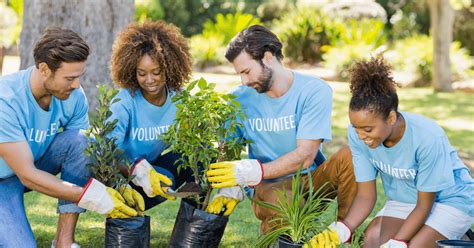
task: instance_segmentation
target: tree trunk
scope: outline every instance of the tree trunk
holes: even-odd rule
[[[453,37],[454,10],[450,5],[449,0],[429,0],[431,26],[433,43],[433,57],[432,80],[432,85],[436,91],[448,92],[453,90],[451,84],[451,74],[450,51],[450,47]]]
[[[81,79],[81,83],[86,93],[89,103],[90,111],[93,111],[97,105],[97,90],[96,85],[100,83],[111,83],[109,65],[112,45],[117,33],[123,29],[127,24],[133,20],[134,8],[134,0],[29,0],[24,2],[23,26],[20,38],[20,47],[21,63],[20,67],[23,69],[34,64],[33,53],[34,42],[38,39],[46,27],[51,26],[56,26],[70,29],[76,32],[87,41],[91,49],[91,53],[88,58],[85,75]]]

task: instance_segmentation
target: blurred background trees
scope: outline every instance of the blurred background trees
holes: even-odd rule
[[[278,34],[284,44],[285,64],[296,67],[310,67],[321,66],[333,70],[340,80],[347,80],[347,68],[356,60],[382,54],[393,65],[396,75],[400,75],[401,85],[422,86],[433,85],[435,89],[449,91],[452,82],[459,81],[474,80],[474,0],[422,0],[418,1],[400,0],[256,0],[137,0],[121,0],[108,7],[105,0],[44,1],[32,0],[26,4],[31,5],[36,2],[41,2],[44,7],[37,9],[45,15],[39,18],[38,11],[30,15],[29,20],[43,24],[32,27],[24,24],[25,35],[23,39],[29,39],[27,33],[37,34],[45,23],[56,23],[61,20],[60,15],[72,16],[74,20],[63,19],[82,34],[88,36],[95,33],[97,37],[92,39],[92,43],[106,48],[93,49],[92,59],[102,61],[100,66],[94,67],[108,75],[108,66],[105,62],[108,58],[109,45],[118,30],[134,15],[134,20],[139,22],[162,19],[178,26],[189,40],[196,70],[204,70],[210,67],[227,64],[223,55],[227,43],[234,35],[247,26],[259,23],[265,25]],[[435,23],[449,24],[442,15],[434,15],[433,7],[437,3],[442,3],[453,8],[454,17],[451,25],[444,25],[453,29],[446,31]],[[21,12],[15,11],[23,0],[0,0],[4,7],[13,9],[21,22]],[[452,41],[443,41],[444,49],[440,50],[432,38],[439,33],[441,38],[448,38],[452,33]],[[3,24],[14,18],[2,18],[0,22],[0,30],[5,30],[4,26],[12,26],[16,24]],[[3,42],[4,46],[14,47],[18,42],[18,35],[8,43]],[[109,25],[108,17],[119,23],[112,28],[100,27]],[[99,20],[95,26],[84,23],[86,19],[90,21]],[[96,77],[93,81],[106,81],[109,77]],[[441,55],[436,55],[435,51],[443,51]],[[450,73],[438,74],[450,69]],[[21,65],[30,64],[29,59]],[[448,7],[442,7],[437,10],[444,10]],[[57,6],[66,6],[62,10]],[[2,41],[7,39],[2,34]],[[125,2],[126,7],[120,7]],[[8,31],[8,35],[15,33]]]
[[[134,4],[133,0],[98,1],[92,0],[66,0],[56,1],[28,0],[24,2],[23,26],[20,37],[20,46],[21,68],[25,68],[34,64],[32,50],[35,42],[39,37],[45,28],[49,26],[57,26],[71,29],[80,34],[88,43],[91,48],[91,53],[87,62],[86,71],[85,75],[81,79],[81,83],[88,97],[91,111],[97,106],[97,90],[96,85],[102,83],[111,83],[110,76],[109,64],[112,46],[114,40],[117,34],[126,25],[133,20],[134,8]]]

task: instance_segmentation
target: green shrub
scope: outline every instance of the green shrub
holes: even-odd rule
[[[325,31],[325,18],[316,8],[295,8],[284,15],[281,19],[274,21],[273,25],[273,29],[282,41],[284,53],[286,57],[295,62],[305,62],[312,63],[320,61],[322,56],[322,47],[329,44],[328,38]]]
[[[221,64],[225,61],[224,54],[225,47],[223,47],[223,37],[218,35],[209,37],[205,37],[202,35],[196,35],[189,39],[191,54],[193,58],[193,62],[195,66],[201,69],[207,67]]]
[[[150,20],[155,21],[164,17],[164,11],[161,5],[159,0],[137,0],[135,3],[135,20],[139,22],[143,22],[146,20]]]
[[[203,35],[204,37],[223,36],[223,44],[227,45],[233,37],[245,28],[261,23],[259,19],[250,14],[245,14],[237,12],[238,13],[232,14],[230,13],[225,15],[220,13],[215,16],[215,21],[207,20],[204,24]]]
[[[232,38],[243,29],[256,24],[260,24],[260,20],[249,14],[235,13],[237,14],[217,14],[215,17],[215,22],[210,20],[206,21],[202,34],[193,36],[190,40],[190,48],[194,61],[194,65],[202,69],[202,68],[223,63],[225,60],[224,56],[225,48]]]
[[[391,63],[395,70],[409,72],[418,74],[420,77],[416,85],[425,85],[430,83],[432,76],[432,71],[433,45],[432,38],[426,35],[417,35],[401,40],[395,42],[391,51],[384,53],[387,60]],[[474,76],[474,65],[473,58],[469,56],[467,49],[461,48],[461,43],[456,41],[451,44],[450,53],[452,74],[454,80],[465,79]]]
[[[352,64],[357,60],[368,59],[372,56],[377,55],[372,45],[368,45],[361,42],[362,43],[358,43],[346,44],[329,48],[327,52],[323,56],[324,61],[324,65],[328,68],[335,70],[338,75],[341,79],[348,80],[348,70]]]
[[[454,39],[460,41],[463,46],[469,50],[471,56],[474,56],[474,7],[464,8],[456,12],[454,27]]]
[[[380,46],[386,42],[386,35],[384,31],[384,23],[378,19],[372,19],[364,18],[359,20],[355,19],[335,19],[326,22],[326,32],[330,41],[331,46],[349,45],[356,44],[362,44],[372,46],[374,49]]]

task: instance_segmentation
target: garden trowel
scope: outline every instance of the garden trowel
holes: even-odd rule
[[[177,188],[179,189],[174,190],[170,188],[168,188],[167,195],[173,196],[181,198],[184,198],[197,195],[200,193],[202,189],[201,189],[200,185],[199,185],[194,182],[188,182]]]

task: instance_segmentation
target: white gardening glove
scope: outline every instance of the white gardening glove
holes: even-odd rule
[[[390,240],[379,247],[384,248],[407,248],[408,246],[407,242],[401,240],[391,239]]]
[[[80,198],[77,205],[82,208],[96,212],[100,214],[105,214],[113,218],[126,218],[130,217],[137,216],[137,212],[133,209],[125,204],[125,200],[118,191],[106,186],[95,179],[91,178],[88,182],[84,187],[84,190]]]
[[[243,200],[243,193],[242,189],[238,186],[233,186],[235,187],[225,188],[219,189],[218,193],[214,195],[211,202],[209,204],[206,209],[207,213],[219,214],[224,211],[223,215],[228,216],[232,213],[235,207],[239,202]]]
[[[263,167],[258,160],[250,159],[246,159],[242,160],[220,162],[211,164],[210,163],[207,173],[208,180],[213,188],[223,188],[237,186],[254,186],[258,184],[262,181],[264,173]]]
[[[143,190],[148,197],[154,197],[158,195],[167,199],[175,201],[176,197],[165,194],[172,185],[172,180],[166,176],[162,174],[157,172],[153,167],[146,159],[143,159],[136,163],[132,169],[132,174],[133,178],[132,181],[134,184],[143,188]]]

